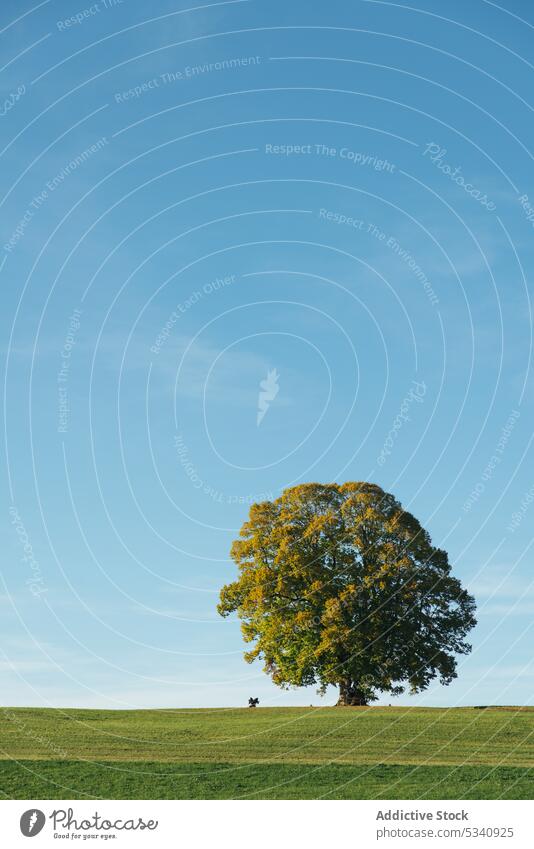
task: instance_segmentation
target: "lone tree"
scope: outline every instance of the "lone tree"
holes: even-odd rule
[[[340,688],[339,705],[365,705],[378,698],[378,692],[403,693],[407,684],[412,694],[424,690],[437,675],[444,686],[457,677],[455,654],[467,654],[472,648],[464,639],[476,623],[474,599],[452,575],[446,551],[433,547],[429,535],[411,514],[403,510],[396,498],[376,485],[364,482],[326,485],[311,483],[286,489],[280,498],[252,505],[249,516],[230,552],[239,569],[239,578],[221,589],[218,611],[223,617],[237,611],[245,641],[254,645],[244,656],[249,663],[260,657],[273,681],[283,688],[316,684],[323,693],[330,684]]]

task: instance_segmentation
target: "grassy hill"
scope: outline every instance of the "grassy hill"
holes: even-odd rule
[[[0,789],[7,798],[340,798],[466,799],[487,798],[534,799],[534,708],[433,709],[373,708],[287,708],[111,711],[0,708]]]

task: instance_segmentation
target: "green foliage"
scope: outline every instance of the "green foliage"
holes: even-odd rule
[[[265,670],[281,688],[318,684],[322,692],[329,685],[340,685],[342,704],[364,704],[377,698],[377,692],[402,693],[407,685],[413,693],[423,690],[437,676],[444,685],[456,678],[456,654],[467,654],[471,648],[464,638],[475,623],[475,601],[452,575],[446,552],[432,546],[429,535],[395,498],[372,483],[347,483],[342,485],[305,484],[285,490],[279,500],[252,505],[249,516],[230,552],[239,569],[238,580],[222,588],[218,610],[224,617],[236,611],[241,620],[244,639],[253,646],[244,656],[248,663],[261,657]]]

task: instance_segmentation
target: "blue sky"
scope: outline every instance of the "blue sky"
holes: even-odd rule
[[[319,4],[246,1],[213,4],[73,2],[6,0],[1,9],[1,313],[5,435],[2,469],[1,699],[4,704],[124,707],[240,705],[252,694],[272,705],[332,703],[309,690],[281,692],[256,665],[245,665],[238,622],[216,616],[217,590],[236,574],[227,552],[252,503],[302,481],[372,480],[391,492],[426,526],[480,604],[472,655],[460,660],[458,681],[416,697],[402,696],[401,704],[534,703],[532,535],[534,508],[530,294],[534,261],[534,162],[531,147],[534,20],[529,2],[388,3],[372,0]],[[261,391],[268,396],[265,416],[257,425]]]

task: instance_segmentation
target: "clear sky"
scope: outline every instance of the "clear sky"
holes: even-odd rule
[[[256,665],[244,664],[239,623],[216,615],[217,590],[236,575],[228,550],[252,503],[302,481],[370,480],[395,494],[449,553],[454,571],[476,596],[480,611],[471,656],[460,659],[458,681],[399,703],[443,705],[534,702],[534,587],[533,574],[534,468],[530,301],[534,264],[534,164],[533,155],[534,11],[528,0],[391,3],[379,0],[175,2],[4,0],[1,9],[1,190],[0,281],[5,449],[2,455],[0,699],[3,704],[123,707],[243,705],[251,694],[272,705],[332,703],[309,690],[281,692]]]

